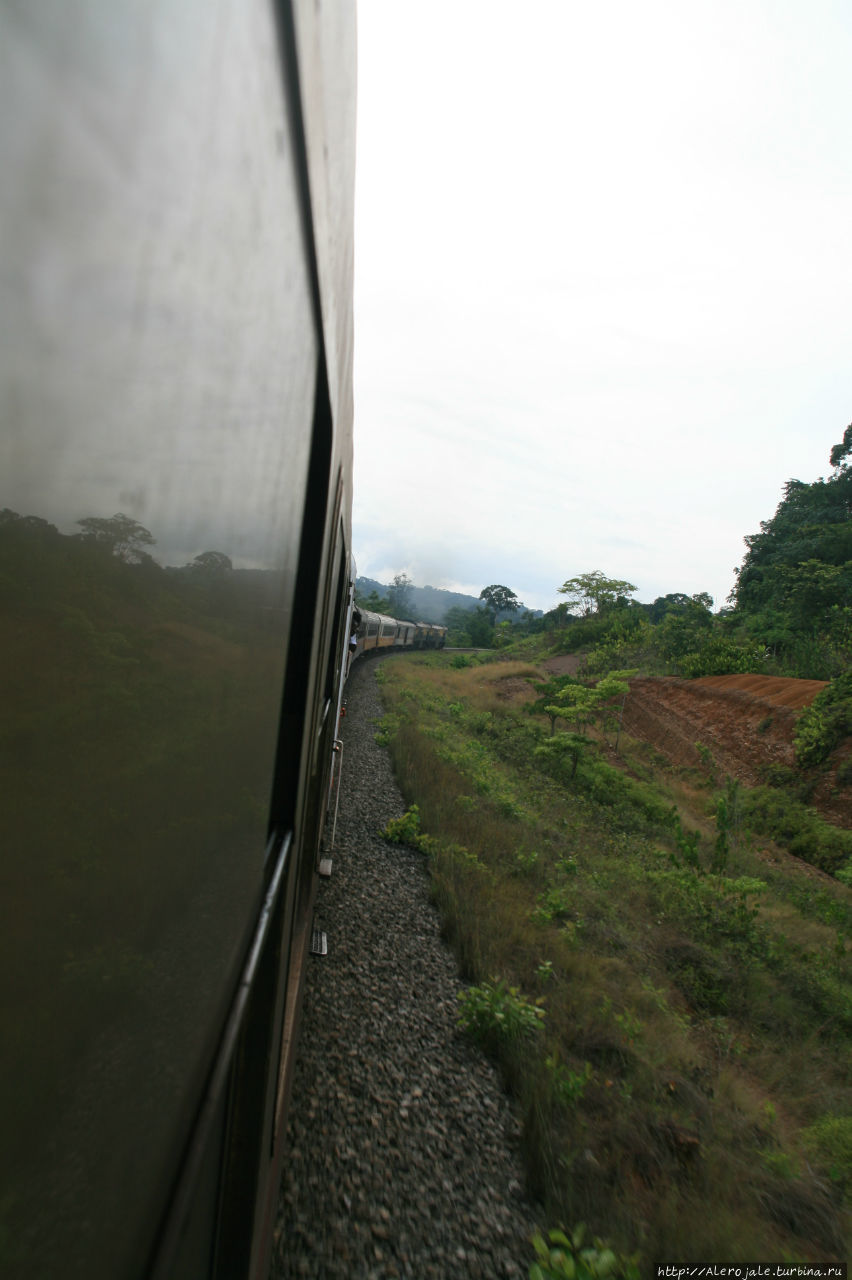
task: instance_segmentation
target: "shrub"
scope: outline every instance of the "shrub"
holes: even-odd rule
[[[392,713],[386,713],[378,723],[378,730],[374,735],[374,739],[378,745],[385,747],[389,746],[393,738],[398,731],[400,726],[400,717]]]
[[[591,1064],[586,1060],[582,1071],[576,1072],[560,1062],[558,1053],[554,1052],[544,1061],[554,1095],[564,1106],[573,1106],[582,1099],[586,1086],[592,1078],[593,1073]]]
[[[711,634],[707,642],[697,651],[685,654],[678,661],[679,674],[687,678],[698,678],[706,676],[739,673],[763,673],[766,668],[765,650],[762,644],[752,641],[739,641]]]
[[[831,1180],[845,1186],[852,1181],[852,1116],[838,1116],[830,1113],[823,1116],[804,1133],[805,1144],[826,1164]]]
[[[537,1260],[530,1267],[528,1280],[639,1280],[638,1255],[630,1258],[618,1255],[601,1240],[596,1237],[589,1246],[583,1246],[585,1227],[581,1225],[574,1229],[570,1238],[561,1230],[549,1231],[547,1242],[539,1232],[531,1238]]]
[[[852,832],[845,831],[826,822],[813,810],[786,792],[775,788],[762,786],[745,792],[742,801],[743,819],[746,826],[755,833],[767,836],[786,847],[792,854],[835,876],[852,855]]]
[[[459,994],[458,1022],[462,1029],[484,1048],[494,1048],[497,1044],[521,1040],[536,1033],[546,1017],[541,996],[533,1003],[515,987],[508,987],[504,980],[495,977],[493,981],[474,986]]]
[[[415,803],[399,818],[391,819],[381,833],[384,839],[391,843],[409,845],[417,848],[421,837],[419,831],[419,809]]]
[[[794,733],[794,738],[797,763],[803,768],[811,768],[823,763],[844,738],[852,733],[852,672],[848,672],[833,680],[799,716]]]

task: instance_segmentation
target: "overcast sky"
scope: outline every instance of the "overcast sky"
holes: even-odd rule
[[[552,608],[563,580],[594,568],[636,584],[640,601],[673,591],[710,592],[722,607],[744,553],[743,537],[773,515],[787,478],[810,481],[831,471],[827,455],[852,418],[852,4],[845,0],[558,0],[360,0],[358,144],[356,200],[355,552],[359,573],[385,581],[404,570],[417,582],[478,593],[491,582],[509,586],[530,608]]]

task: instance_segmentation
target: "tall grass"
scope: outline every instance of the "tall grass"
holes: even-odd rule
[[[443,656],[389,660],[382,669],[394,764],[407,803],[416,803],[445,932],[476,995],[479,1027],[506,992],[545,1011],[538,1030],[513,1037],[484,1036],[523,1117],[523,1147],[530,1192],[542,1201],[552,1224],[582,1222],[626,1252],[640,1251],[642,1275],[669,1262],[818,1261],[846,1259],[850,1229],[848,1129],[850,1098],[852,892],[777,855],[771,863],[744,826],[726,821],[723,858],[706,791],[689,791],[629,743],[620,762],[595,744],[587,745],[574,777],[536,749],[549,740],[549,724],[522,711],[540,674],[532,665],[506,662],[460,669]]]

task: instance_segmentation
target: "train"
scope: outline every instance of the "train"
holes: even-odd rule
[[[355,624],[352,633],[355,642],[352,646],[353,657],[387,648],[398,649],[442,649],[446,642],[447,628],[443,625],[399,619],[356,608],[354,616]]]
[[[4,283],[0,353],[0,679],[4,712],[0,729],[3,1044],[0,1053],[0,1273],[12,1280],[264,1280],[270,1265],[304,973],[313,940],[313,910],[355,602],[351,569],[353,282],[356,32],[351,0],[187,0],[168,6],[141,0],[83,0],[73,6],[0,0],[0,270]]]

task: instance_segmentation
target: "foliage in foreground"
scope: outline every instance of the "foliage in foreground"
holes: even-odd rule
[[[470,987],[459,995],[460,1007],[458,1017],[460,1027],[485,1049],[506,1044],[516,1044],[535,1036],[541,1029],[546,1016],[543,996],[532,1001],[523,995],[517,987],[509,987],[504,980],[495,977],[492,981]]]
[[[532,1241],[537,1260],[529,1269],[529,1280],[639,1280],[639,1270],[636,1258],[626,1258],[619,1256],[603,1241],[597,1238],[585,1245],[585,1228],[581,1223],[568,1236],[563,1230],[550,1230],[546,1241],[541,1234],[536,1234]]]
[[[491,1053],[523,1116],[523,1146],[530,1191],[552,1222],[587,1222],[592,1232],[608,1238],[620,1266],[639,1249],[643,1275],[672,1257],[699,1264],[712,1256],[733,1262],[771,1256],[800,1262],[845,1257],[850,1224],[849,1131],[852,1022],[852,894],[841,884],[815,880],[776,854],[765,861],[757,821],[736,784],[686,797],[677,778],[648,772],[638,745],[623,741],[617,758],[599,728],[585,736],[577,765],[552,753],[547,690],[538,716],[524,714],[522,690],[547,681],[527,662],[454,667],[447,654],[387,661],[382,669],[391,751],[410,812],[400,820],[406,839],[429,857],[434,896],[469,989],[460,1005],[463,1027]]]
[[[797,763],[806,768],[822,765],[844,738],[852,734],[852,672],[847,672],[832,681],[801,714],[796,724],[795,741]]]

